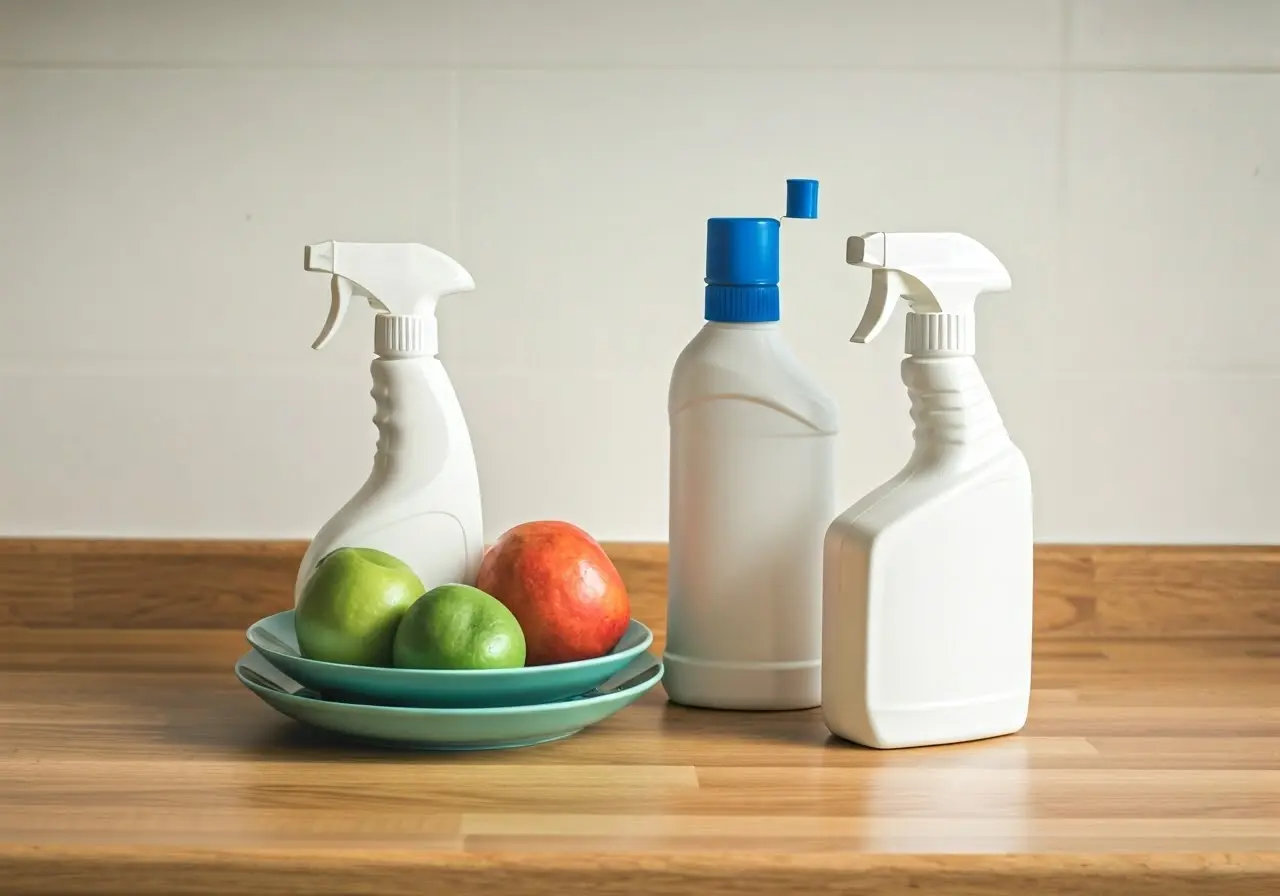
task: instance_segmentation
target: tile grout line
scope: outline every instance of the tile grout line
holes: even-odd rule
[[[453,252],[460,257],[466,255],[462,245],[461,222],[462,185],[461,164],[461,152],[460,77],[459,71],[455,69],[448,72],[449,134],[449,145],[448,160],[449,172],[450,240]]]
[[[372,62],[363,64],[305,63],[289,64],[259,61],[184,63],[160,61],[113,62],[0,61],[0,72],[224,72],[228,71],[285,73],[344,72],[435,72],[541,73],[678,72],[699,73],[736,72],[944,74],[1007,75],[1043,74],[1064,71],[1091,74],[1177,75],[1194,76],[1217,75],[1280,75],[1280,65],[1258,64],[1147,64],[1095,63],[1038,65],[1018,64],[941,64],[913,63],[790,65],[771,63],[756,65],[719,65],[639,63],[531,65],[502,65],[453,62],[433,63],[400,63]]]
[[[450,211],[450,231],[451,251],[460,257],[465,255],[462,243],[461,223],[462,219],[461,208],[462,199],[461,146],[461,61],[458,55],[461,42],[460,10],[458,5],[464,0],[453,0],[448,5],[448,27],[452,40],[449,52],[448,89],[449,113],[449,151],[448,155]]]
[[[1071,64],[1073,50],[1072,33],[1072,12],[1074,0],[1061,0],[1060,9],[1060,59],[1061,69],[1059,73],[1057,120],[1057,143],[1058,161],[1055,174],[1056,230],[1057,255],[1056,262],[1065,267],[1063,254],[1066,250],[1068,203],[1068,193],[1070,182],[1070,127],[1072,104],[1073,71]],[[1063,271],[1058,269],[1055,279],[1060,282]]]

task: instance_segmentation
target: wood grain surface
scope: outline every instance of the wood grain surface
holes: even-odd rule
[[[659,688],[620,714],[565,741],[509,752],[458,754],[390,753],[318,735],[275,713],[235,681],[230,666],[246,646],[240,631],[10,629],[0,631],[0,893],[17,894],[415,894],[534,896],[841,894],[977,896],[1004,892],[1045,896],[1236,896],[1280,893],[1280,642],[1273,640],[1039,642],[1030,723],[1019,735],[970,744],[887,752],[859,749],[830,737],[817,712],[743,713],[700,711],[669,705]]]
[[[149,541],[0,539],[0,626],[115,628],[245,628],[258,618],[291,606],[294,577],[306,544],[298,542],[153,540]],[[1105,546],[1039,545],[1036,550],[1036,633],[1039,638],[1133,638],[1280,637],[1280,547]],[[666,544],[610,543],[605,545],[628,585],[637,617],[654,628],[665,628]]]

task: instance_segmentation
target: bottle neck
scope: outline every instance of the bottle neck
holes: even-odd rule
[[[780,330],[780,322],[775,320],[764,322],[740,322],[706,321],[703,328],[714,330],[725,331],[764,332]]]
[[[748,323],[777,321],[780,317],[779,290],[776,284],[750,284],[744,285],[708,284],[704,290],[704,316],[707,321]]]
[[[902,377],[910,398],[915,443],[914,462],[968,467],[980,464],[1008,446],[1010,439],[990,392],[972,356],[958,355],[947,357],[908,357],[901,364]]]
[[[402,488],[416,488],[430,484],[439,475],[449,454],[455,434],[450,430],[450,415],[446,412],[457,400],[445,370],[437,358],[423,356],[398,360],[376,359],[371,364],[373,383],[371,394],[375,403],[374,423],[378,433],[373,473],[385,484],[392,484]]]

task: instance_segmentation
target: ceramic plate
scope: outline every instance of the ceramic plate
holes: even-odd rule
[[[325,699],[287,676],[252,650],[239,659],[234,669],[239,680],[272,708],[302,723],[367,742],[410,749],[445,751],[505,749],[526,746],[566,738],[628,706],[661,681],[664,669],[660,660],[644,651],[609,680],[588,692],[564,701],[527,706],[472,708],[427,708],[343,703]]]
[[[295,632],[293,609],[261,619],[247,630],[247,641],[262,655],[296,681],[330,699],[346,702],[448,708],[504,707],[555,702],[588,692],[623,669],[653,643],[652,631],[634,619],[611,653],[595,659],[550,665],[498,670],[421,670],[358,666],[307,659],[300,654]]]

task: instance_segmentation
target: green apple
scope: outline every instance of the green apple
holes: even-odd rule
[[[393,663],[396,667],[423,669],[500,669],[521,667],[525,664],[526,646],[523,631],[511,611],[490,594],[468,585],[452,583],[433,588],[420,598],[406,613],[396,633],[393,648]]]
[[[390,554],[372,548],[344,547],[329,553],[317,565],[304,587],[295,611],[295,630],[300,650],[304,657],[322,661],[364,666],[390,666],[396,629],[405,613],[424,592],[422,582],[408,565]]]

